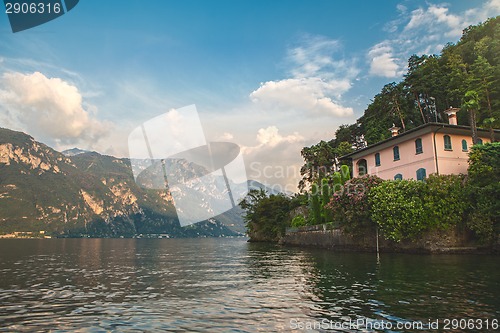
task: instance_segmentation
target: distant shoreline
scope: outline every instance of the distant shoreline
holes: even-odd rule
[[[244,238],[248,239],[249,237],[245,235],[233,236],[210,236],[188,237],[171,237],[173,236],[168,237],[158,236],[153,234],[149,235],[143,235],[140,237],[136,236],[130,237],[123,236],[115,237],[92,237],[60,236],[53,236],[47,235],[43,236],[14,236],[11,234],[7,234],[5,235],[0,235],[0,240],[11,239],[72,239],[189,239],[212,238],[240,238],[244,239]]]

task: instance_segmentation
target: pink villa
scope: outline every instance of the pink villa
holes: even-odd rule
[[[471,127],[457,125],[456,116],[457,108],[451,108],[445,112],[449,118],[449,124],[437,123],[428,123],[400,134],[398,127],[390,128],[393,137],[358,150],[342,157],[352,159],[353,171],[353,178],[367,174],[376,175],[383,179],[413,179],[422,180],[431,174],[466,174],[468,167],[468,155],[472,142]],[[477,128],[479,144],[490,142],[490,132],[485,129]],[[495,141],[500,140],[500,130],[494,130]]]

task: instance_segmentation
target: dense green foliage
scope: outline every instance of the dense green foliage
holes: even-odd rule
[[[368,144],[373,144],[391,136],[387,129],[394,123],[404,131],[428,122],[446,122],[446,116],[442,112],[451,106],[462,107],[466,101],[466,94],[470,91],[475,91],[477,95],[477,105],[475,109],[475,115],[478,126],[489,128],[498,124],[500,117],[500,16],[490,19],[482,24],[465,29],[462,37],[457,44],[448,43],[439,55],[414,55],[409,58],[407,74],[401,82],[387,84],[373,100],[357,123]],[[470,115],[465,109],[458,113],[458,124],[469,125],[471,121]]]
[[[329,205],[332,197],[335,191],[343,189],[344,184],[350,179],[350,171],[348,165],[342,165],[340,168],[340,172],[338,171],[328,175],[321,179],[321,182],[313,182],[311,186],[311,192],[306,193],[309,199],[309,218],[304,220],[307,225],[313,225],[325,223],[331,223],[335,220]]]
[[[319,224],[323,223],[321,212],[321,199],[319,187],[316,183],[313,183],[310,195],[310,210],[311,214],[310,215],[312,219],[315,223],[312,224]]]
[[[352,151],[352,148],[360,148],[365,142],[369,145],[379,142],[390,137],[389,128],[394,124],[401,128],[403,132],[429,122],[447,122],[447,117],[443,112],[451,106],[463,108],[458,114],[458,124],[463,125],[477,124],[477,126],[491,129],[500,127],[500,15],[476,26],[471,26],[464,30],[462,38],[456,44],[450,43],[445,46],[440,55],[413,55],[408,60],[408,68],[403,80],[386,84],[368,106],[363,115],[353,125],[340,125],[335,134],[335,139],[328,142],[323,141],[310,147],[305,147],[302,152],[305,163],[301,170],[302,180],[298,187],[302,191],[313,182],[324,177],[326,171],[330,171],[336,167],[338,163],[349,163],[345,161],[338,161],[338,158]]]
[[[379,226],[387,239],[398,241],[417,237],[425,230],[446,229],[452,226],[461,225],[476,233],[481,240],[490,241],[499,235],[500,229],[500,204],[498,199],[500,195],[500,143],[473,146],[471,154],[469,176],[459,175],[430,175],[425,182],[413,180],[391,180],[383,181],[375,176],[364,176],[347,182],[341,191],[336,191],[328,207],[332,210],[333,219],[347,232],[354,233]]]
[[[460,175],[431,175],[425,182],[412,180],[385,181],[371,191],[368,199],[371,206],[370,219],[383,230],[386,238],[398,241],[416,236],[423,231],[437,228],[444,229],[450,226],[458,224],[463,221],[464,212],[467,206],[464,187],[464,177]]]
[[[470,154],[468,176],[468,189],[467,193],[470,204],[467,224],[470,229],[476,232],[478,236],[486,240],[489,240],[500,233],[500,142],[473,146]]]
[[[291,227],[297,228],[300,227],[307,225],[307,221],[305,217],[302,215],[298,215],[294,217],[291,222]]]
[[[423,203],[424,189],[425,183],[411,180],[403,180],[399,181],[386,181],[376,188],[373,189],[368,201],[372,204],[371,217],[375,223],[379,225],[387,238],[398,241],[405,238],[409,238],[415,235],[419,232],[425,229],[425,211]]]
[[[490,129],[491,141],[495,142],[492,128],[500,126],[500,15],[476,26],[471,26],[464,30],[462,37],[456,44],[448,43],[439,55],[412,55],[408,61],[408,70],[402,81],[386,84],[354,125],[340,125],[335,134],[335,139],[305,148],[301,152],[305,163],[301,170],[302,180],[298,188],[305,192],[310,185],[314,193],[322,186],[321,179],[329,178],[334,193],[328,207],[331,212],[328,218],[348,230],[354,231],[369,227],[380,226],[387,237],[397,241],[415,236],[424,230],[449,227],[467,221],[466,226],[483,239],[492,239],[500,230],[500,196],[500,156],[498,144],[474,146],[471,153],[468,181],[463,176],[443,175],[431,175],[425,182],[409,181],[383,181],[368,177],[351,180],[345,184],[341,174],[332,172],[339,167],[339,158],[355,149],[387,139],[390,135],[388,128],[395,124],[405,131],[430,122],[447,122],[447,117],[443,112],[451,106],[460,107],[462,111],[458,113],[458,124],[471,125],[473,142],[478,143],[476,126]],[[320,207],[327,197],[322,189],[323,197],[311,196],[309,223],[326,223],[324,212],[320,218]]]
[[[269,194],[263,189],[250,191],[246,198],[239,203],[240,207],[245,210],[245,214],[244,218],[247,224],[247,229],[250,236],[253,240],[268,241],[274,241],[284,234],[286,228],[291,226],[291,221],[290,212],[295,208],[303,204],[303,197],[297,196],[292,198],[282,194]]]
[[[355,178],[347,182],[341,191],[335,193],[329,205],[333,215],[333,219],[346,231],[352,233],[362,232],[378,225],[384,232],[386,238],[398,241],[416,236],[422,231],[439,228],[444,229],[450,226],[459,224],[463,221],[467,205],[464,176],[460,175],[431,175],[425,182],[410,180],[385,181],[375,176],[366,175],[359,178]]]
[[[445,229],[451,226],[462,223],[468,204],[466,193],[465,175],[438,175],[432,174],[426,179],[424,197],[424,208],[426,212],[425,216],[428,229],[436,228]]]
[[[448,122],[444,111],[451,106],[459,107],[458,124],[472,126],[473,143],[477,143],[476,126],[488,128],[493,135],[493,128],[500,126],[500,16],[464,30],[462,38],[455,44],[447,44],[439,55],[412,55],[408,61],[408,70],[402,81],[386,84],[354,125],[340,125],[335,134],[335,138],[328,142],[322,141],[315,145],[303,148],[301,152],[304,162],[301,172],[300,192],[308,194],[308,216],[296,215],[290,223],[281,207],[291,204],[283,198],[282,206],[274,207],[268,218],[277,229],[270,230],[274,237],[289,223],[295,227],[308,224],[333,223],[352,233],[380,227],[387,238],[398,241],[420,235],[423,231],[461,225],[475,232],[477,236],[487,240],[497,238],[500,228],[500,143],[473,146],[470,155],[469,176],[455,175],[430,175],[425,182],[412,180],[382,181],[379,177],[369,176],[349,180],[349,170],[340,157],[368,144],[374,144],[390,137],[388,129],[394,124],[405,131],[430,122]]]

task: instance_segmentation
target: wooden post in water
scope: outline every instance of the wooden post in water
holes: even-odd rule
[[[377,262],[381,261],[380,260],[379,249],[379,238],[378,227],[377,225],[376,232],[376,246],[377,258]]]

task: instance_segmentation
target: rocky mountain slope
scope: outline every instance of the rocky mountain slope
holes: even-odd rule
[[[145,189],[137,186],[133,178],[129,160],[102,155],[94,152],[80,152],[66,156],[35,140],[27,134],[0,128],[0,233],[8,233],[18,231],[37,231],[42,230],[57,236],[81,236],[85,235],[103,237],[130,236],[140,234],[168,234],[173,237],[185,237],[235,235],[226,225],[231,225],[234,230],[243,231],[240,212],[228,212],[221,216],[183,228],[179,225],[171,197],[166,191]]]

